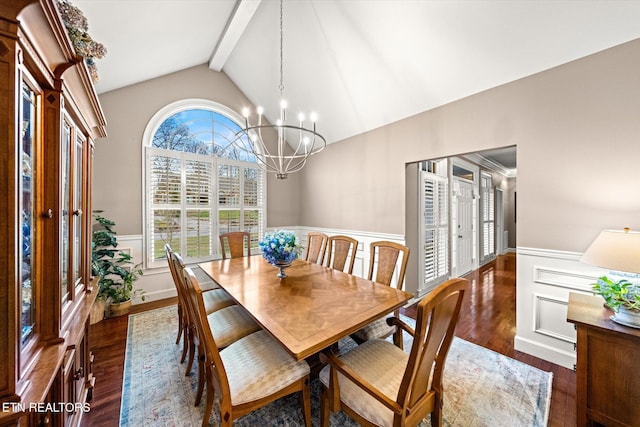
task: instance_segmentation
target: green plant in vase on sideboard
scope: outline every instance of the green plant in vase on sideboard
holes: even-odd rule
[[[135,283],[143,274],[141,263],[135,264],[130,254],[118,249],[118,242],[114,228],[115,223],[101,215],[102,211],[94,211],[94,225],[92,237],[92,275],[99,277],[98,285],[99,289],[98,296],[109,303],[111,318],[128,312],[133,298],[138,297],[143,301],[145,300],[144,291],[135,287]]]

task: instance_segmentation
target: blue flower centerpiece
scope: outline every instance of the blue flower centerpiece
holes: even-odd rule
[[[266,233],[263,239],[259,242],[259,246],[262,252],[263,257],[272,265],[280,269],[278,277],[281,278],[287,277],[283,270],[292,264],[290,263],[295,260],[300,252],[301,248],[297,243],[296,235],[292,231],[284,230],[277,230],[271,233]]]

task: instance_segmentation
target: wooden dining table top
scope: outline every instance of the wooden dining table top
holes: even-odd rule
[[[400,290],[320,265],[296,259],[285,271],[288,276],[282,279],[277,277],[278,269],[271,265],[259,255],[200,263],[199,267],[234,298],[237,303],[245,308],[260,325],[278,341],[297,361],[306,358],[326,348],[378,318],[395,310],[411,299],[412,295]]]

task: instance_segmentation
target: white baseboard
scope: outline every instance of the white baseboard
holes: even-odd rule
[[[531,340],[516,335],[514,342],[514,350],[523,352],[541,359],[546,360],[569,369],[573,370],[576,362],[575,352],[569,352]]]

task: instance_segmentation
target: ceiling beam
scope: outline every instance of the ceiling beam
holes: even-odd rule
[[[209,68],[215,71],[221,71],[223,67],[236,45],[262,0],[238,0],[232,13],[209,61]]]

